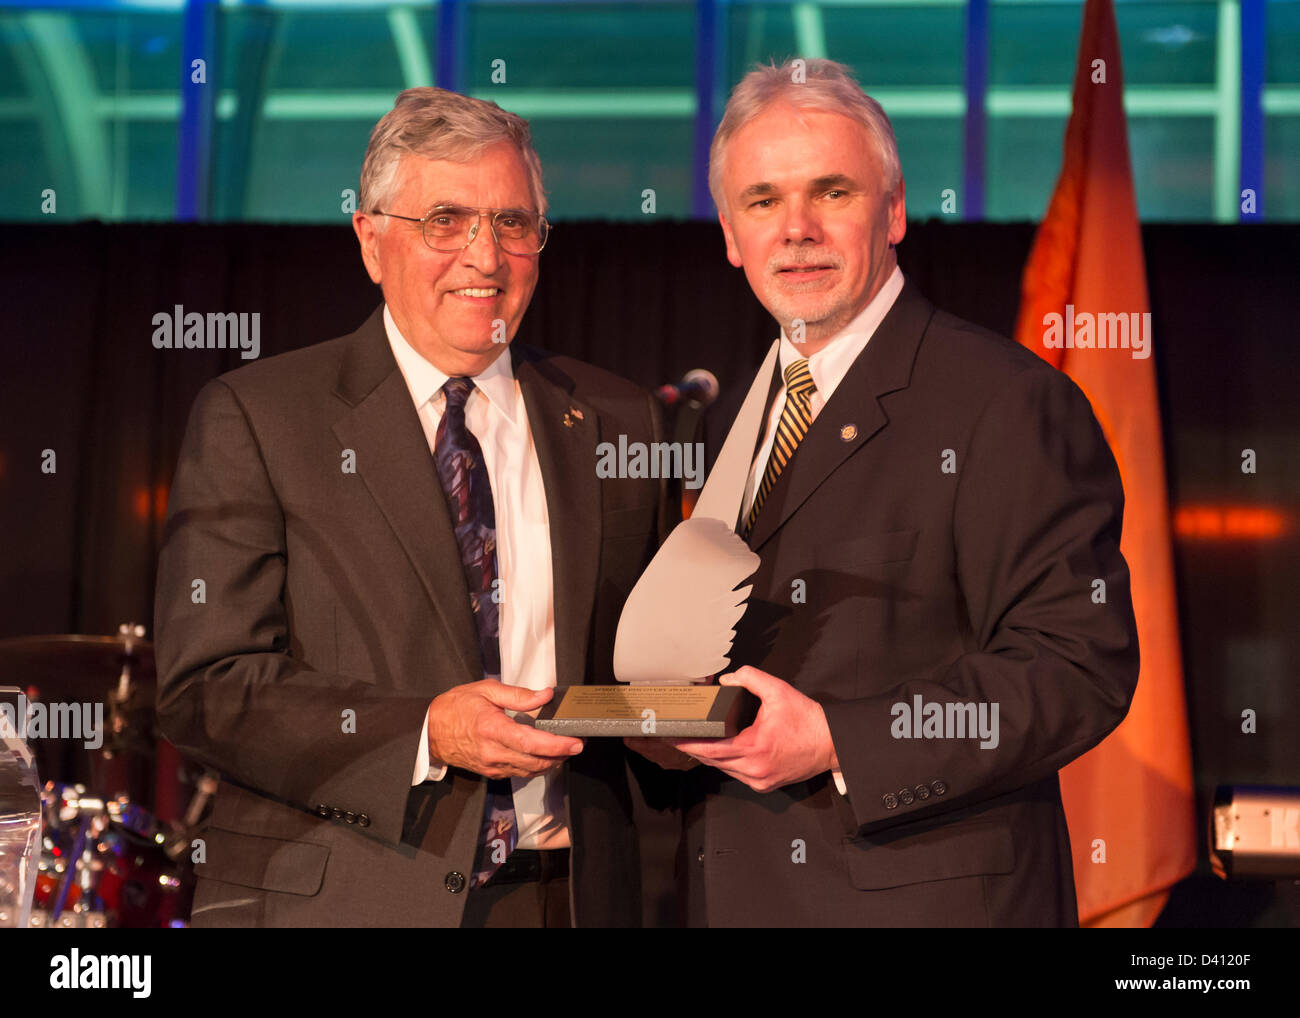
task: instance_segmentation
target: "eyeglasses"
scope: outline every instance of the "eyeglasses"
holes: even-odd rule
[[[502,251],[517,255],[536,255],[545,247],[551,227],[543,215],[525,210],[513,209],[473,208],[441,204],[419,219],[375,210],[375,214],[421,224],[423,238],[427,246],[438,252],[457,252],[468,246],[478,234],[482,217],[489,214],[492,233]]]

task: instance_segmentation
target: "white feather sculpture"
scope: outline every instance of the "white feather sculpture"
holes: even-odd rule
[[[616,636],[613,666],[617,680],[637,684],[682,685],[707,679],[725,666],[735,635],[735,625],[743,615],[752,586],[739,587],[757,569],[760,559],[734,531],[779,345],[774,343],[755,379],[690,518],[675,527],[635,585],[622,611]]]

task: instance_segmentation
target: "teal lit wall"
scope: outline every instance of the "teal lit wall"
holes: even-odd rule
[[[848,63],[891,116],[899,140],[911,217],[939,216],[944,189],[956,191],[959,216],[997,220],[1039,219],[1059,168],[1083,3],[1025,0],[909,0],[807,3],[693,2],[554,3],[465,0],[453,3],[165,0],[0,3],[0,219],[41,220],[52,191],[60,219],[342,222],[370,129],[403,87],[438,83],[494,101],[531,121],[555,219],[642,219],[642,190],[654,188],[658,215],[683,218],[709,214],[701,186],[707,141],[730,88],[756,60],[827,56]],[[1145,220],[1300,220],[1300,3],[1293,0],[1120,0],[1117,4],[1139,211]],[[981,111],[982,157],[969,143],[971,103]],[[1239,192],[1247,185],[1259,193],[1258,214],[1243,217]],[[191,83],[190,59],[203,58],[207,81]],[[971,55],[986,61],[987,72],[972,89]]]

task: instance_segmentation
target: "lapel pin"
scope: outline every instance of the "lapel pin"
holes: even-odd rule
[[[845,424],[840,430],[840,437],[843,442],[852,442],[856,437],[858,432],[855,424]]]
[[[570,407],[563,415],[562,422],[566,427],[573,428],[575,419],[579,421],[584,419],[583,413],[578,409],[574,407]]]

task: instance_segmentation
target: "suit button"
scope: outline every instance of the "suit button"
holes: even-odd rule
[[[331,814],[330,807],[325,804],[318,804],[316,808],[316,813],[323,818],[329,818]]]
[[[915,798],[912,791],[907,788],[899,790],[898,797],[899,801],[904,805],[911,805]]]
[[[357,821],[361,827],[366,827],[370,826],[371,820],[367,814],[362,813],[358,814]]]
[[[347,811],[345,814],[345,821],[349,824],[355,824],[357,821],[357,814],[351,811]]]
[[[941,796],[945,794],[947,790],[947,785],[943,780],[938,779],[931,782],[930,787],[931,791],[937,796]]]
[[[703,864],[705,858],[703,849],[700,849],[697,854],[697,861],[701,864]]]
[[[893,792],[884,794],[882,801],[885,808],[891,810],[896,808],[898,804],[898,798]]]
[[[457,871],[453,871],[446,874],[444,881],[444,885],[447,891],[454,894],[459,893],[465,888],[466,880],[462,873]]]
[[[344,812],[339,808],[334,808],[332,811],[332,815],[333,819],[338,820],[344,818]]]
[[[924,801],[924,800],[928,799],[931,793],[929,788],[923,784],[919,784],[913,788],[916,799]]]

